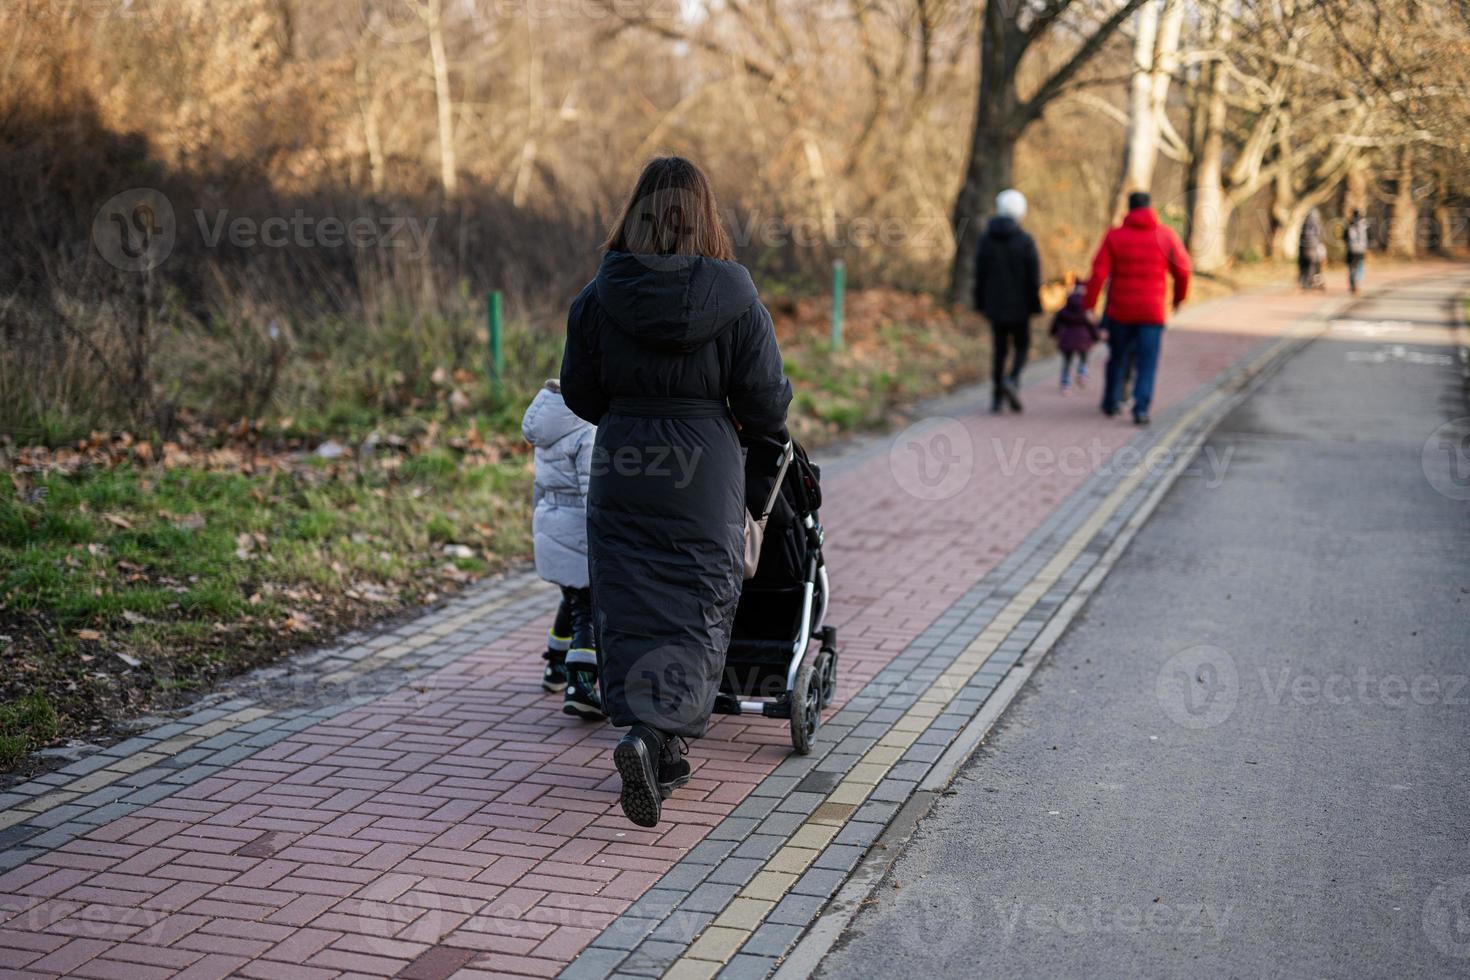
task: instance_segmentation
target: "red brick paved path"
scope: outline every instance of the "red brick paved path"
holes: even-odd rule
[[[609,756],[616,732],[561,715],[559,700],[539,692],[539,651],[546,624],[538,618],[432,675],[429,680],[301,731],[205,779],[0,876],[0,977],[327,977],[553,975],[743,799],[789,752],[785,722],[723,717],[694,749],[694,780],[665,805],[665,822],[651,832],[621,818]],[[1136,435],[1132,426],[1096,413],[1095,390],[1064,400],[1049,377],[1028,390],[1024,416],[965,416],[975,447],[973,478],[954,498],[919,502],[898,487],[885,444],[828,474],[824,515],[834,597],[828,620],[841,629],[843,668],[839,700],[852,694],[1027,535],[1088,474],[1023,466],[1012,471],[996,458],[1023,447],[1098,446],[1111,453]],[[1201,311],[1166,335],[1156,411],[1159,415],[1323,301],[1283,294],[1228,301]]]

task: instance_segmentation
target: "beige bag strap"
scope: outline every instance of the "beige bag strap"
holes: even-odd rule
[[[747,508],[745,517],[744,580],[750,580],[755,576],[758,566],[767,519],[756,520]]]

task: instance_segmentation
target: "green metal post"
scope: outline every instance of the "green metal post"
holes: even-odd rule
[[[842,350],[843,344],[844,296],[845,290],[845,264],[843,260],[839,259],[834,261],[833,268],[833,287],[832,308],[831,341],[833,350]]]
[[[491,380],[494,392],[498,395],[501,390],[504,371],[503,342],[503,293],[497,290],[490,293],[487,298],[487,307]]]

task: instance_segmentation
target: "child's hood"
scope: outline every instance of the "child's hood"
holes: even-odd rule
[[[1082,311],[1085,298],[1085,285],[1080,283],[1075,285],[1068,295],[1065,308],[1070,312],[1078,312]]]
[[[534,446],[545,448],[550,446],[569,435],[583,429],[592,429],[591,424],[575,415],[567,406],[561,394],[543,387],[537,394],[523,417],[522,430],[524,438]]]

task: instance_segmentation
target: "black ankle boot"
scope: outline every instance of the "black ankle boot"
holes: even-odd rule
[[[562,712],[591,721],[600,721],[606,717],[600,698],[595,651],[574,648],[568,655],[566,666],[567,681]]]
[[[662,752],[659,757],[657,777],[660,795],[663,799],[668,799],[675,790],[687,784],[691,774],[691,769],[686,757],[687,753],[687,743],[681,736],[672,736],[665,739]]]
[[[622,780],[620,804],[625,814],[634,824],[644,827],[656,827],[661,816],[662,797],[658,779],[658,764],[663,754],[667,740],[660,732],[646,725],[639,724],[633,726],[620,740],[613,753],[613,760]]]
[[[565,663],[566,653],[549,648],[543,656],[547,662],[543,673],[542,686],[547,693],[560,693],[567,687],[567,669]]]

